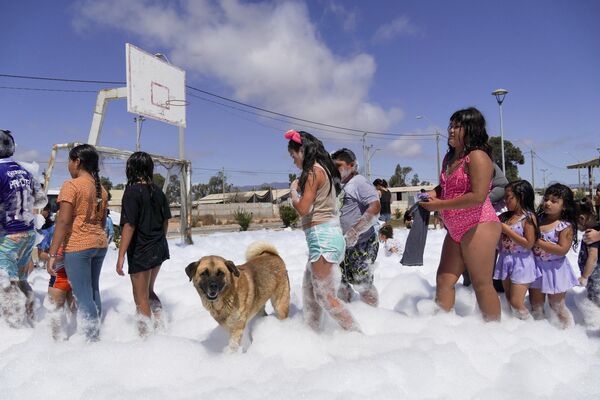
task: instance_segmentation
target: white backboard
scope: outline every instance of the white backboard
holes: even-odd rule
[[[127,42],[126,47],[127,91],[127,110],[131,113],[141,115],[181,127],[186,127],[186,110],[185,71],[167,62],[132,45]]]

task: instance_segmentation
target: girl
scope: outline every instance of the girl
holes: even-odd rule
[[[600,241],[588,244],[582,241],[578,257],[578,263],[581,274],[579,281],[580,285],[586,287],[587,293],[587,298],[600,308],[600,266],[598,254],[600,245]],[[600,224],[598,223],[594,214],[591,202],[583,199],[579,206],[578,227],[581,232],[591,228],[600,229]]]
[[[128,269],[133,289],[133,295],[139,317],[138,324],[138,329],[140,336],[145,336],[150,332],[149,319],[154,316],[156,326],[160,325],[162,305],[154,290],[154,284],[162,263],[169,258],[169,250],[166,235],[168,227],[168,220],[171,216],[170,211],[166,197],[160,188],[153,183],[153,161],[150,155],[144,152],[135,152],[129,158],[126,165],[127,184],[122,201],[122,210],[120,224],[122,228],[122,233],[116,270],[119,275],[124,275],[123,268],[125,253],[127,253]]]
[[[499,217],[502,222],[502,236],[499,246],[499,255],[494,274],[494,279],[502,280],[502,284],[508,301],[517,317],[521,319],[528,319],[530,314],[524,304],[525,298],[529,285],[542,275],[536,264],[532,250],[536,240],[539,236],[534,207],[534,191],[530,183],[524,180],[520,180],[508,184],[505,189],[504,201],[508,210]]]
[[[390,224],[386,223],[380,227],[378,235],[380,243],[383,244],[385,255],[387,258],[393,255],[402,256],[402,246],[399,240],[393,237],[393,228]]]
[[[501,234],[501,226],[488,196],[494,171],[491,158],[484,116],[474,107],[455,112],[451,117],[448,132],[448,151],[444,159],[440,180],[440,185],[428,193],[430,200],[419,204],[428,211],[439,211],[448,231],[443,245],[441,258],[437,273],[436,301],[442,310],[449,311],[453,308],[455,300],[455,285],[465,268],[470,275],[480,309],[486,321],[500,320],[500,303],[492,283],[492,275],[495,257],[495,249]]]
[[[544,312],[544,304],[546,295],[548,295],[550,308],[557,313],[561,326],[565,328],[572,324],[572,316],[565,304],[565,295],[567,290],[578,284],[578,280],[574,273],[566,256],[571,246],[575,246],[577,242],[576,227],[576,207],[571,189],[564,185],[557,183],[548,187],[544,195],[544,200],[538,211],[539,219],[540,238],[536,242],[533,249],[536,263],[541,270],[542,275],[531,285],[529,290],[532,312],[535,319],[542,319]]]
[[[289,130],[284,137],[289,140],[288,151],[296,166],[302,170],[300,178],[291,183],[290,192],[292,205],[301,217],[301,221],[309,249],[309,258],[303,280],[303,293],[304,315],[309,326],[316,330],[320,327],[322,314],[324,309],[343,329],[360,331],[356,322],[342,301],[337,298],[335,289],[334,274],[345,257],[345,241],[337,213],[337,196],[340,190],[340,175],[330,156],[324,148],[322,142],[308,132]]]
[[[65,181],[58,196],[59,212],[55,225],[55,230],[49,250],[48,272],[53,276],[57,276],[55,265],[60,257],[59,248],[64,244],[64,259],[65,267],[78,307],[78,314],[83,324],[83,330],[88,341],[95,341],[99,340],[101,308],[99,285],[99,278],[103,261],[107,250],[107,241],[104,227],[108,194],[100,185],[99,170],[99,155],[94,147],[87,144],[75,146],[69,153],[68,171],[73,179]]]

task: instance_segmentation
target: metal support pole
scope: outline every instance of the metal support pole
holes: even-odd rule
[[[500,115],[500,120],[501,140],[501,146],[502,166],[502,170],[504,174],[505,175],[506,175],[505,164],[505,157],[504,144],[503,123],[502,102],[499,103]]]
[[[535,177],[534,170],[535,172],[534,165],[534,154],[533,147],[530,152],[531,156],[531,178],[532,182],[531,183],[535,194]]]
[[[440,135],[439,130],[438,132],[436,128],[435,134],[436,132],[436,140],[437,160],[437,168],[438,184],[440,184],[441,169],[440,164]]]

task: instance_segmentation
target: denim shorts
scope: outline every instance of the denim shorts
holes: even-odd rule
[[[28,279],[24,271],[31,257],[32,249],[34,245],[35,237],[35,230],[0,236],[0,270],[5,272],[11,281],[22,280]]]
[[[309,252],[309,262],[316,262],[322,256],[327,261],[331,263],[338,264],[344,260],[345,250],[345,241],[339,221],[319,224],[304,230]]]

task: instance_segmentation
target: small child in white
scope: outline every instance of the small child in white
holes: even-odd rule
[[[402,256],[402,246],[399,240],[393,238],[393,227],[389,224],[386,223],[380,227],[379,232],[379,241],[383,245],[386,257],[389,257],[393,255]]]

